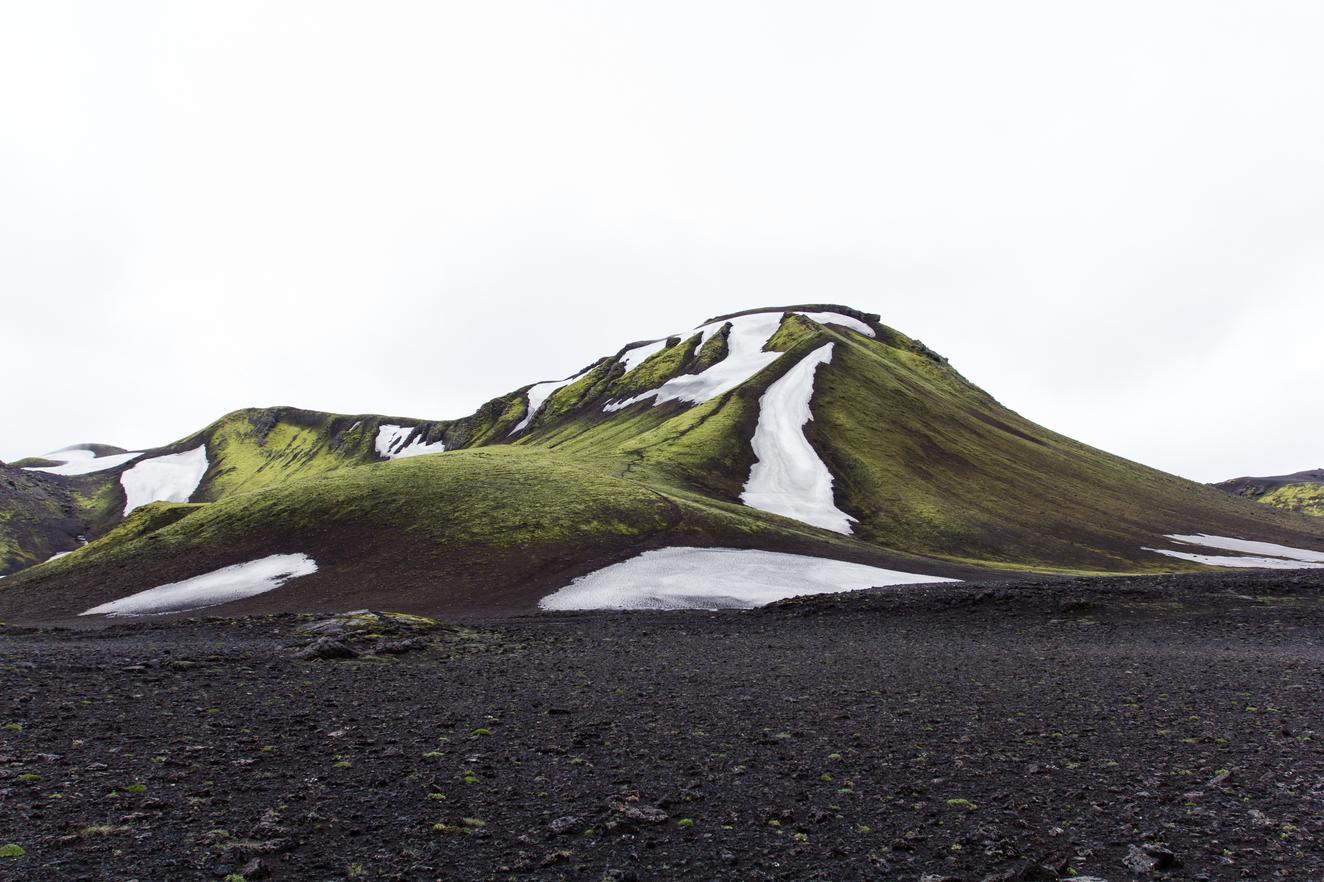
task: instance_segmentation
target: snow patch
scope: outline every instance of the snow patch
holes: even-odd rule
[[[304,553],[274,555],[250,562],[233,565],[181,581],[160,586],[91,608],[79,615],[133,616],[177,613],[213,606],[258,595],[275,589],[291,579],[317,572],[317,563]]]
[[[205,445],[200,445],[192,450],[144,459],[122,474],[119,479],[126,495],[125,516],[140,506],[156,501],[177,502],[188,502],[200,483],[209,466]]]
[[[742,503],[753,508],[785,516],[815,526],[849,535],[855,519],[834,506],[833,477],[806,437],[803,428],[813,418],[810,407],[817,366],[831,362],[834,344],[828,343],[805,356],[781,378],[769,386],[760,399],[760,410],[752,445],[756,460],[741,495]]]
[[[1143,549],[1170,557],[1218,567],[1268,569],[1291,569],[1324,568],[1324,564],[1313,563],[1277,558],[1245,556],[1221,556],[1154,548]]]
[[[1264,542],[1203,534],[1170,534],[1164,537],[1181,544],[1244,553],[1233,555],[1215,555],[1170,549],[1146,548],[1144,550],[1183,560],[1219,567],[1279,569],[1324,568],[1324,552],[1310,550]]]
[[[526,392],[527,407],[525,417],[511,430],[510,435],[516,434],[527,428],[531,421],[536,415],[550,396],[559,389],[569,385],[587,374],[591,368],[580,373],[560,381],[551,381],[533,385]]]
[[[685,547],[680,546],[648,551],[635,557],[578,578],[539,602],[540,609],[556,611],[598,609],[690,609],[749,608],[804,594],[834,593],[878,586],[958,581],[829,559],[770,551]]]
[[[1306,562],[1324,563],[1324,552],[1297,548],[1264,542],[1216,536],[1205,534],[1185,535],[1173,534],[1165,537],[1180,543],[1243,553],[1264,555]]]
[[[379,428],[375,441],[375,451],[385,459],[397,459],[427,454],[445,452],[444,442],[439,440],[430,444],[424,442],[420,431],[415,427],[405,427],[383,423]],[[418,430],[420,435],[411,443],[408,439]]]
[[[728,354],[722,361],[697,374],[687,374],[672,378],[657,388],[626,399],[605,403],[603,411],[614,412],[652,397],[654,406],[674,399],[698,405],[726,393],[747,381],[781,357],[782,352],[764,352],[764,348],[781,324],[783,313],[753,313],[710,323],[699,328],[704,343],[730,321],[731,327],[728,337]],[[796,313],[821,324],[839,324],[869,336],[875,336],[873,329],[863,322],[845,315],[827,312],[811,313]]]
[[[637,367],[653,355],[666,348],[667,339],[663,339],[627,350],[620,356],[620,362],[624,365],[625,369],[623,376]]]
[[[25,470],[67,476],[74,476],[109,470],[125,464],[141,456],[142,451],[113,454],[97,457],[92,451],[80,448],[72,448],[44,455],[40,458],[61,463],[55,466],[25,468]]]

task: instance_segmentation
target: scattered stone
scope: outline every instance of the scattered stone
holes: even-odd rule
[[[330,660],[354,658],[358,656],[358,652],[344,642],[333,637],[323,637],[295,653],[295,657],[302,660]]]
[[[652,806],[633,804],[616,798],[608,801],[608,807],[628,820],[641,823],[656,824],[666,823],[670,816],[662,809]]]
[[[555,819],[549,823],[548,828],[554,835],[562,835],[574,832],[583,828],[584,824],[584,820],[578,816],[564,816]]]
[[[242,867],[240,874],[246,881],[251,880],[259,880],[269,878],[272,874],[270,867],[260,858],[254,858]]]
[[[401,639],[387,639],[379,640],[374,646],[372,651],[379,655],[398,655],[426,648],[428,644],[428,640],[421,638],[403,638]]]
[[[1128,854],[1123,860],[1124,865],[1137,874],[1146,874],[1161,870],[1174,868],[1180,865],[1174,853],[1165,847],[1151,843],[1147,843],[1139,846],[1134,845],[1128,846]]]

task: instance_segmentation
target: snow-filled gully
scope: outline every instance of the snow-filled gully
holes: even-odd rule
[[[742,502],[753,508],[781,515],[842,534],[851,534],[853,518],[836,507],[833,495],[833,476],[805,436],[804,427],[813,417],[810,409],[815,374],[819,366],[831,362],[834,344],[828,343],[805,356],[782,377],[770,385],[760,399],[759,417],[752,443],[756,460],[741,496]]]

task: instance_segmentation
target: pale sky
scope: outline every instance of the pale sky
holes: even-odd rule
[[[796,302],[839,302],[882,314],[884,322],[925,341],[1003,403],[1046,426],[1121,455],[1202,481],[1324,466],[1324,3],[1292,2],[705,2],[117,2],[0,1],[0,459],[10,460],[89,440],[136,448],[168,443],[239,407],[277,405],[443,419],[463,417],[484,401],[535,380],[561,378],[630,341],[673,333],[726,311]]]

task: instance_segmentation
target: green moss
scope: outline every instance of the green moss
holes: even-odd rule
[[[797,346],[808,341],[820,340],[820,334],[821,326],[809,319],[799,314],[791,314],[784,317],[776,332],[772,336],[764,347],[765,351],[785,352],[793,349]]]
[[[1298,512],[1314,516],[1324,516],[1324,484],[1308,482],[1288,484],[1265,493],[1258,499],[1262,503],[1281,510]]]
[[[28,457],[7,464],[14,468],[46,468],[61,465],[61,462],[39,457]]]
[[[867,542],[994,569],[1093,572],[1184,569],[1185,563],[1144,552],[1141,546],[1174,532],[1215,532],[1226,529],[1273,535],[1274,525],[1256,517],[1254,508],[1220,492],[1126,461],[1048,431],[1003,408],[943,363],[909,346],[900,348],[829,331],[836,344],[832,361],[817,370],[808,435],[834,474],[838,506],[860,520],[855,533]]]
[[[122,515],[125,504],[124,493],[117,477],[109,478],[97,476],[101,479],[82,486],[73,492],[72,497],[78,509],[79,516],[90,524],[97,525],[94,529],[98,532],[103,529],[118,521]]]
[[[586,402],[597,398],[605,388],[611,374],[611,362],[604,359],[576,381],[555,391],[546,401],[536,419],[539,424],[546,424],[557,420],[583,406]]]
[[[206,442],[210,464],[200,496],[209,502],[239,493],[276,486],[291,480],[322,474],[362,462],[362,451],[352,445],[342,445],[333,449],[332,416],[324,415],[305,424],[276,417],[273,423],[269,411],[252,411],[225,419],[214,428]],[[356,431],[362,433],[362,423]]]
[[[679,338],[672,338],[667,341],[667,346],[649,357],[611,384],[608,396],[612,399],[623,399],[657,388],[680,373],[695,372],[687,369],[693,358],[701,337],[698,333],[683,341]]]
[[[725,359],[729,352],[728,340],[731,327],[731,323],[727,322],[703,344],[702,348],[698,351],[692,371],[696,373],[703,371]]]
[[[25,849],[18,844],[8,843],[0,847],[0,858],[17,858],[24,857],[27,853]]]

